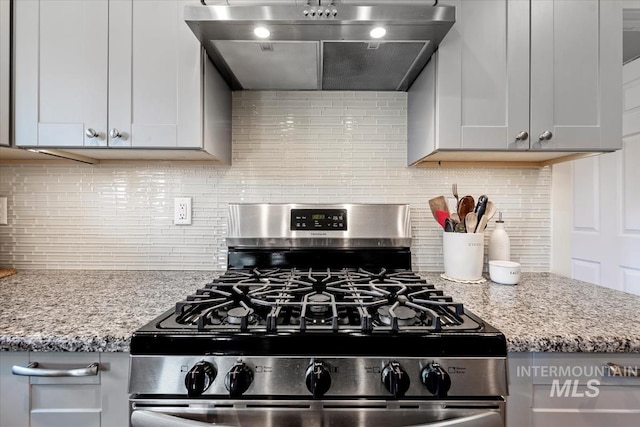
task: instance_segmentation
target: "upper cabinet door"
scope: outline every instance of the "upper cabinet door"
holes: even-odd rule
[[[0,145],[9,145],[9,108],[10,102],[9,91],[10,83],[9,79],[10,65],[10,0],[0,0]]]
[[[106,145],[107,117],[108,0],[41,0],[22,0],[14,3],[16,23],[15,28],[15,91],[20,96],[15,96],[15,136],[17,145],[69,147]]]
[[[442,110],[441,130],[439,144],[439,149],[488,150],[527,149],[529,143],[525,141],[518,145],[516,135],[529,129],[529,8],[527,2],[503,0],[452,1],[456,8],[456,23],[440,46],[438,56],[438,69],[452,71],[438,74],[438,94],[441,102],[447,99],[451,101],[440,105],[448,110]]]
[[[184,22],[183,12],[186,2],[182,0],[120,0],[109,3],[109,146],[153,147],[162,148],[202,148],[201,122],[202,110],[202,72],[200,44]]]
[[[622,10],[619,0],[585,0],[577,1],[531,0],[531,149],[552,150],[612,150],[621,148],[621,128],[622,106],[621,99],[622,77]]]

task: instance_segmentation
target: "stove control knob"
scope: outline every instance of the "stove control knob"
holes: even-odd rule
[[[229,391],[230,397],[240,397],[249,387],[253,380],[253,372],[244,362],[236,362],[225,376],[225,388]]]
[[[329,370],[324,365],[322,362],[314,362],[307,368],[306,375],[306,387],[312,394],[314,398],[320,398],[329,390],[331,383],[331,378]]]
[[[396,398],[403,397],[408,390],[410,385],[410,380],[408,374],[401,367],[399,363],[395,362],[391,362],[386,365],[382,372],[382,381],[389,392]]]
[[[185,385],[187,389],[187,393],[189,397],[197,397],[201,395],[209,388],[216,376],[217,372],[213,364],[205,361],[200,361],[193,366],[188,372],[185,378]]]
[[[451,385],[451,380],[449,375],[437,362],[432,362],[422,369],[421,374],[422,382],[433,395],[439,398],[446,397]]]

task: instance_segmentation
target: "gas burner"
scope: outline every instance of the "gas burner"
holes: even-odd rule
[[[399,306],[392,309],[392,307],[388,305],[385,305],[378,308],[377,311],[378,317],[381,323],[387,325],[392,325],[392,320],[394,316],[392,315],[391,310],[395,315],[399,326],[410,326],[414,324],[420,320],[416,316],[416,311],[408,307],[404,306]]]
[[[227,312],[227,317],[226,319],[229,324],[238,325],[242,324],[243,320],[248,322],[253,319],[251,318],[252,310],[244,307],[234,307]]]
[[[309,305],[309,310],[312,315],[317,314],[324,314],[330,312],[330,305],[328,304],[331,300],[331,296],[324,294],[317,293],[312,295],[308,296],[307,300],[310,304]]]

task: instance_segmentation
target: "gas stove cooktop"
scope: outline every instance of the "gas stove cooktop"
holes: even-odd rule
[[[196,352],[234,354],[251,353],[288,354],[310,353],[315,354],[381,354],[388,351],[407,354],[431,352],[451,354],[470,353],[476,355],[501,354],[505,348],[503,335],[471,313],[465,311],[464,306],[431,285],[410,270],[398,269],[371,271],[359,268],[317,270],[317,269],[254,268],[228,271],[176,304],[174,309],[168,311],[145,327],[136,332],[132,352],[184,354]],[[474,349],[473,343],[479,339],[483,344]]]

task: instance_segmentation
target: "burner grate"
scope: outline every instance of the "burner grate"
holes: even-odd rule
[[[176,304],[174,316],[160,323],[160,328],[194,328],[200,331],[240,331],[273,333],[282,332],[294,332],[311,333],[319,331],[332,332],[347,331],[365,333],[439,332],[445,330],[472,330],[482,328],[479,324],[464,314],[463,305],[452,300],[410,270],[386,270],[370,271],[362,269],[331,269],[321,270],[277,269],[231,270]]]

